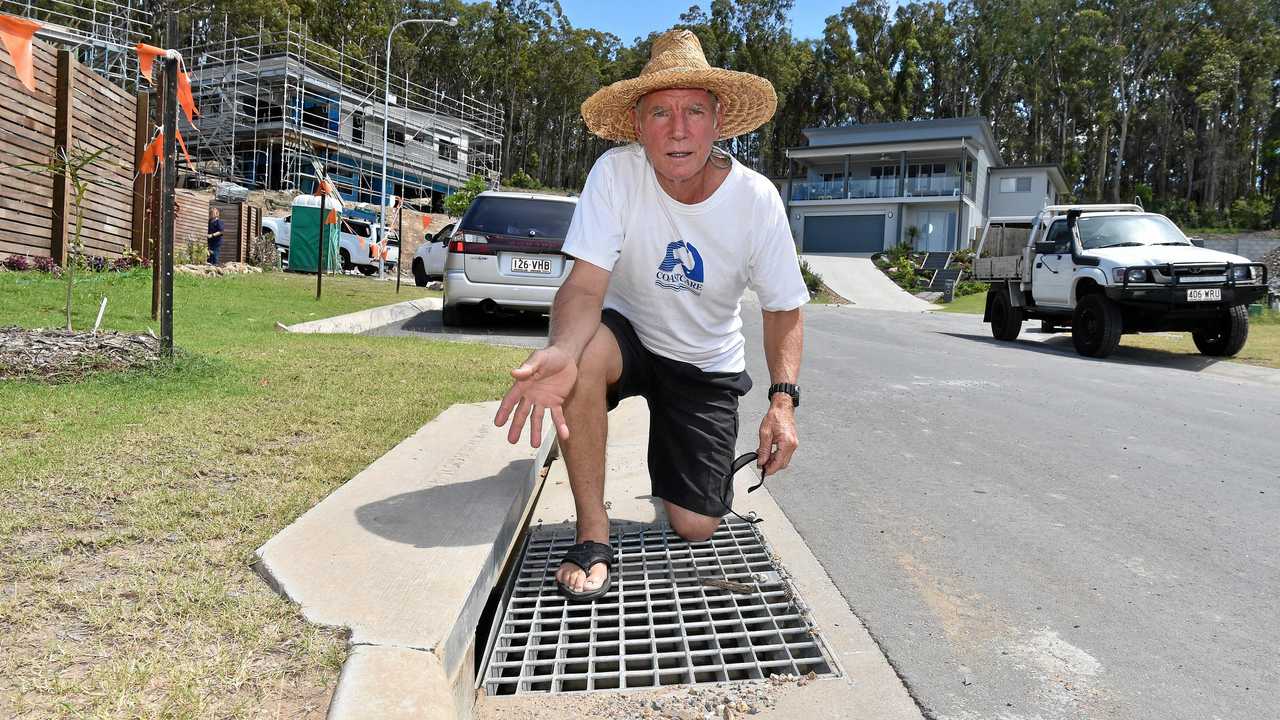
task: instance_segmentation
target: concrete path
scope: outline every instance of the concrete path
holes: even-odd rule
[[[1279,455],[1280,371],[1196,356],[1123,347],[1107,360],[1079,357],[1065,333],[1037,343],[1029,327],[1018,342],[996,342],[979,316],[846,311],[810,306],[805,312],[804,402],[798,413],[800,447],[791,469],[767,486],[931,717],[950,720],[1150,720],[1277,717],[1280,598],[1280,487],[1275,460]],[[765,407],[759,313],[743,312],[749,368],[758,389],[743,399],[743,432],[753,428],[752,410]]]
[[[363,333],[374,329],[403,321],[429,311],[438,311],[442,306],[442,300],[437,297],[424,297],[390,305],[377,307],[342,315],[286,326],[278,324],[279,329],[292,333],[349,334]]]
[[[937,309],[934,305],[919,299],[897,286],[872,263],[870,254],[824,254],[806,254],[802,256],[813,270],[820,274],[824,283],[859,309],[885,310],[905,312],[921,312]]]
[[[800,598],[807,604],[822,637],[845,676],[820,679],[804,685],[769,686],[777,704],[750,718],[802,720],[921,720],[920,712],[871,637],[820,565],[768,492],[768,488],[749,495],[744,491],[747,482],[745,470],[733,504],[739,513],[755,512],[766,521],[758,527],[775,556],[790,575]],[[654,701],[669,708],[679,705],[672,698],[699,697],[700,701],[714,698],[717,685],[709,684],[646,690],[479,698],[475,710],[475,720],[518,720],[536,717],[590,720],[629,720],[642,717],[665,717],[664,713],[652,712]],[[609,415],[606,496],[613,524],[666,522],[661,501],[651,497],[647,465],[648,410],[642,398],[630,398]],[[575,510],[563,461],[553,463],[542,491],[529,517],[531,526],[573,525]],[[754,449],[752,413],[744,417],[741,449]]]

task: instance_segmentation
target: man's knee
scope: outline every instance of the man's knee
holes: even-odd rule
[[[720,518],[701,515],[682,508],[674,507],[667,503],[668,517],[676,534],[688,542],[701,542],[709,540],[721,523]]]
[[[621,373],[622,360],[620,351],[611,331],[602,323],[580,357],[578,382],[597,386],[601,391],[610,384],[617,381]]]

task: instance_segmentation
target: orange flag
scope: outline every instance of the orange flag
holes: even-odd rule
[[[189,79],[185,70],[179,70],[177,81],[177,90],[178,102],[182,108],[189,124],[194,125],[194,117],[199,114],[196,109],[191,87]]]
[[[327,225],[331,225],[338,224],[338,218],[335,210],[330,209],[329,213],[324,222]]]
[[[183,138],[180,131],[177,131],[176,137],[188,165],[191,169],[195,169],[195,167],[188,152]]]
[[[7,50],[19,81],[31,92],[35,92],[35,86],[32,53],[32,43],[34,34],[42,25],[33,21],[8,15],[0,15],[0,39]]]
[[[160,48],[142,43],[138,43],[135,47],[138,57],[140,73],[145,77],[150,84],[154,84],[153,67],[153,63],[156,58],[164,55],[165,51]]]
[[[358,237],[358,244],[361,251],[365,250],[366,244],[366,240],[362,237]]]
[[[427,214],[423,214],[421,219],[424,232],[428,231],[431,221],[431,217]]]
[[[145,175],[153,174],[156,170],[160,161],[163,156],[163,133],[158,133],[155,138],[146,148],[143,153],[139,169],[139,173]]]

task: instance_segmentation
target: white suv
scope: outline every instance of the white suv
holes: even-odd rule
[[[503,309],[549,312],[557,291],[572,269],[573,260],[562,253],[561,249],[577,203],[577,198],[548,195],[489,191],[477,195],[449,238],[444,273],[443,324],[455,326],[465,324],[471,311],[478,309],[490,313]]]

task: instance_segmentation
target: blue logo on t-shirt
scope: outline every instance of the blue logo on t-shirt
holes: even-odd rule
[[[701,294],[704,276],[702,259],[694,244],[678,240],[667,245],[665,256],[659,265],[655,281],[657,286],[680,292],[687,290],[697,295]]]

